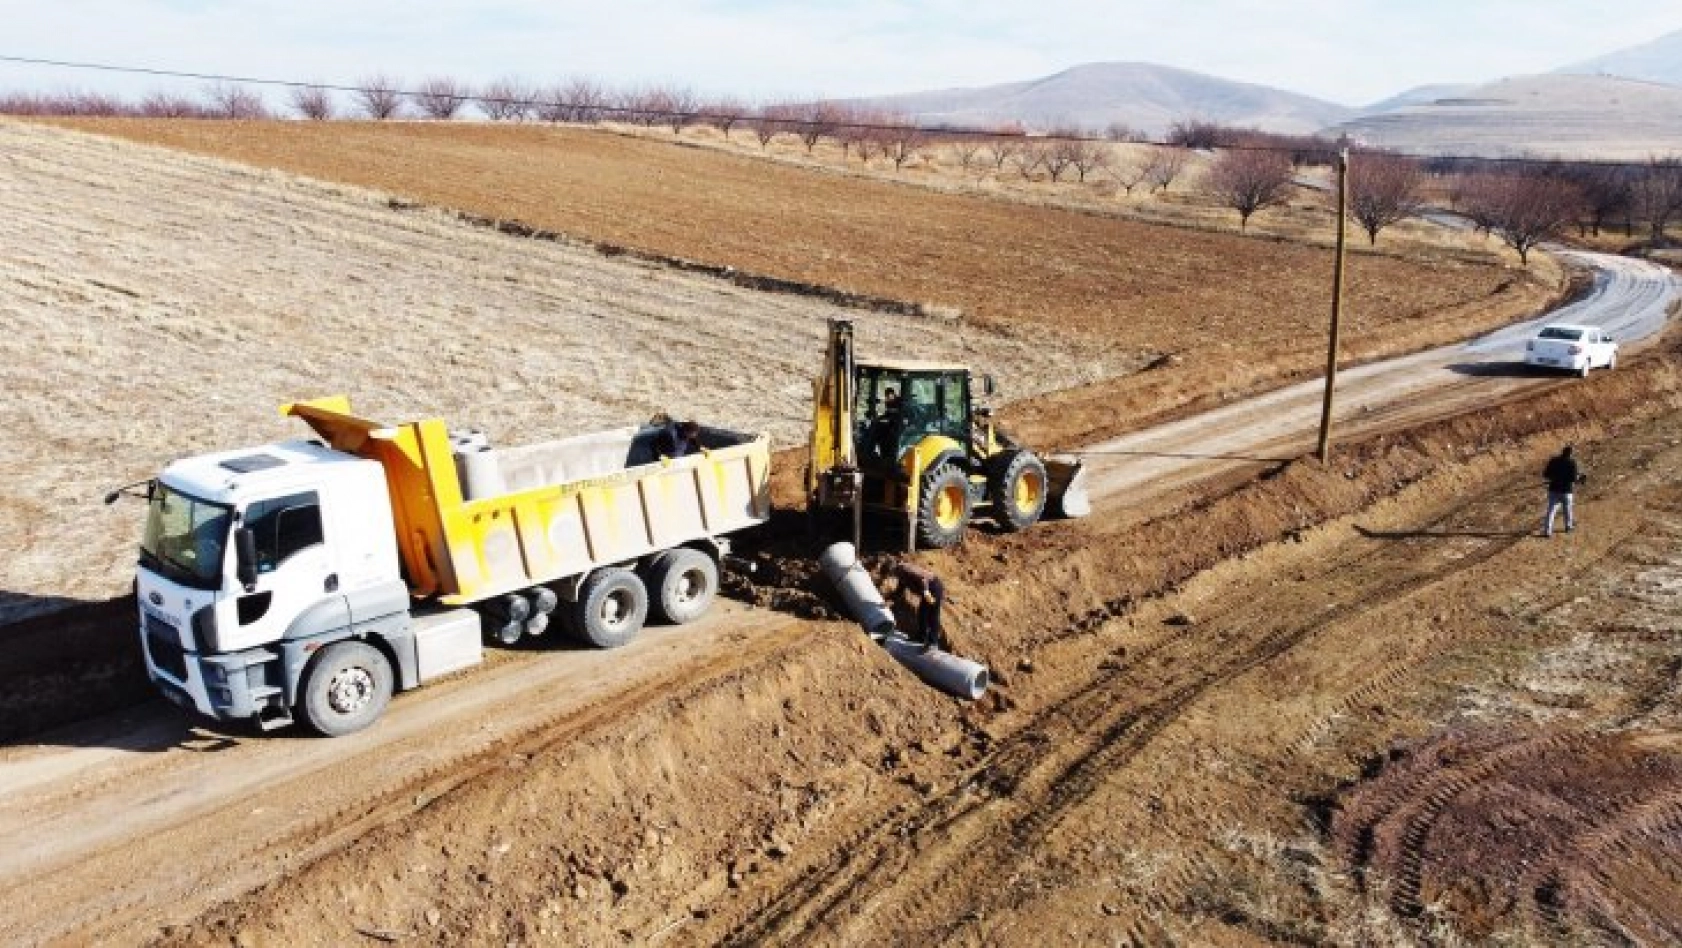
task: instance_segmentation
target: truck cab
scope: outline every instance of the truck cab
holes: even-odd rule
[[[265,724],[289,723],[303,669],[320,648],[349,634],[388,646],[403,639],[409,620],[409,593],[400,573],[385,479],[380,464],[303,440],[188,458],[170,465],[149,487],[136,587],[147,671],[152,680],[177,703],[220,720],[254,718]],[[366,669],[339,684],[339,710],[353,713],[378,696]],[[414,662],[399,652],[384,655],[400,679],[412,680]]]

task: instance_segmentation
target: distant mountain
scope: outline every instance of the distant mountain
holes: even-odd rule
[[[1682,29],[1647,43],[1630,47],[1556,70],[1557,74],[1604,75],[1682,86]]]
[[[1448,154],[1499,157],[1526,156],[1641,159],[1655,155],[1682,155],[1682,87],[1601,76],[1551,74],[1506,79],[1416,105],[1350,120],[1328,130],[1330,134],[1346,133],[1366,144],[1420,154]]]
[[[1174,122],[1193,119],[1292,134],[1308,133],[1352,117],[1355,109],[1269,87],[1228,80],[1179,69],[1142,63],[1099,63],[1077,66],[1041,79],[976,88],[951,89],[851,100],[851,104],[878,106],[913,116],[921,123],[975,126],[1019,122],[1034,131],[1069,125],[1097,131],[1117,121],[1153,136],[1163,135]]]
[[[1442,99],[1461,96],[1475,86],[1471,84],[1434,84],[1420,86],[1356,110],[1361,116],[1373,115],[1392,111],[1410,106],[1426,104]]]

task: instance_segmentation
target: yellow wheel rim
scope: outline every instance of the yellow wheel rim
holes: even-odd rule
[[[965,503],[965,491],[962,484],[953,483],[942,486],[936,498],[935,507],[935,520],[942,529],[950,529],[960,525],[963,519]]]
[[[1029,512],[1035,509],[1043,496],[1044,486],[1042,479],[1036,472],[1025,472],[1017,479],[1014,489],[1014,501],[1018,511]]]

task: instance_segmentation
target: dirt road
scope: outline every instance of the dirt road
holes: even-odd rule
[[[338,847],[368,828],[401,818],[473,776],[484,760],[504,761],[530,740],[550,744],[675,686],[735,668],[801,634],[801,623],[775,613],[734,608],[690,631],[652,635],[625,653],[504,653],[487,669],[398,700],[380,727],[345,740],[317,741],[287,736],[245,737],[189,728],[173,709],[160,704],[54,735],[48,744],[0,750],[0,898],[13,907],[6,926],[17,939],[132,938],[158,925],[180,923]],[[1306,386],[1098,447],[1097,451],[1145,454],[1123,462],[1107,454],[1097,465],[1098,518],[1139,516],[1147,497],[1222,471],[1233,460],[1208,464],[1207,455],[1254,456],[1299,451],[1318,406],[1318,390]],[[1554,383],[1499,372],[1467,374],[1469,353],[1498,366],[1523,330],[1352,372],[1342,381],[1346,402],[1374,409],[1354,414],[1366,426],[1397,423]],[[1677,284],[1663,271],[1609,258],[1592,261],[1607,274],[1577,317],[1600,319],[1626,339],[1658,329]],[[1165,654],[1153,668],[1201,668],[1191,657]],[[1141,665],[1114,686],[1135,689]],[[970,851],[961,834],[951,836],[954,855]]]

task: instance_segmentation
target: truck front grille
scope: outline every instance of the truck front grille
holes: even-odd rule
[[[154,665],[165,671],[178,680],[183,681],[187,680],[187,669],[178,629],[167,621],[149,613],[145,615],[146,647]]]

